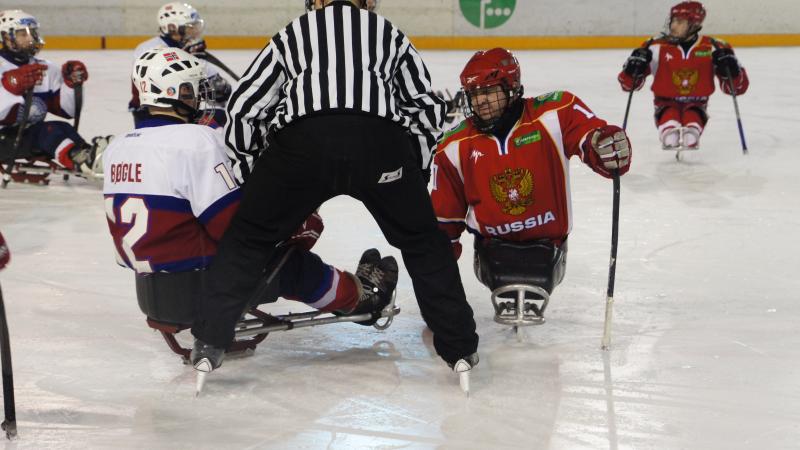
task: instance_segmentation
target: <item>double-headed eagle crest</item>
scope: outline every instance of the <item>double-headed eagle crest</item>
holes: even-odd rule
[[[533,176],[529,170],[521,168],[515,169],[506,169],[502,172],[491,177],[490,182],[490,189],[495,200],[501,205],[503,212],[512,215],[519,215],[525,212],[528,206],[533,203]]]
[[[681,95],[688,95],[692,93],[699,79],[699,73],[697,69],[684,68],[673,72],[672,77],[673,84],[675,85]]]

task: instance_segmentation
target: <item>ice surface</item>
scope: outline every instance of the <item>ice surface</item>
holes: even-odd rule
[[[739,101],[752,154],[741,155],[731,99],[717,92],[709,104],[711,122],[702,140],[702,150],[676,162],[672,153],[661,151],[652,119],[651,92],[635,94],[629,127],[634,148],[633,169],[622,180],[621,226],[612,349],[607,355],[600,351],[610,238],[611,184],[573,160],[572,183],[575,218],[565,280],[552,297],[545,326],[526,329],[523,343],[509,330],[493,322],[489,293],[473,278],[470,237],[459,264],[481,337],[481,362],[472,375],[471,398],[464,398],[455,375],[433,354],[430,335],[420,317],[406,271],[401,272],[398,301],[404,312],[385,333],[347,323],[271,335],[250,358],[231,359],[208,379],[203,396],[194,398],[194,375],[146,325],[135,298],[132,272],[116,266],[98,189],[79,180],[42,187],[15,184],[0,193],[0,228],[12,247],[12,264],[0,277],[11,327],[20,440],[5,448],[475,448],[614,448],[795,448],[800,440],[800,287],[798,140],[800,49],[742,49],[737,52],[751,77],[751,90]],[[564,88],[577,94],[601,117],[621,124],[626,100],[614,79],[628,51],[518,52],[528,95]],[[81,131],[86,136],[123,133],[132,126],[127,112],[129,52],[44,52],[43,56],[59,63],[71,58],[85,60],[90,72]],[[316,249],[330,263],[353,271],[362,250],[373,245],[396,256],[360,203],[339,197],[322,207],[327,228]],[[423,52],[438,88],[454,90],[468,52]],[[218,51],[217,56],[241,73],[255,54],[248,51]],[[275,310],[298,309],[297,304],[283,302]]]

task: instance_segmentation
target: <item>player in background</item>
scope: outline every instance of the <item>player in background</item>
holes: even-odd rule
[[[439,141],[434,161],[432,199],[439,224],[451,240],[455,257],[460,257],[462,248],[459,239],[465,229],[475,235],[476,255],[488,249],[489,258],[498,242],[526,243],[538,241],[565,255],[567,239],[573,223],[569,181],[569,158],[576,156],[601,176],[611,178],[615,170],[621,175],[628,171],[631,157],[631,146],[624,130],[599,119],[578,97],[567,91],[556,91],[533,98],[524,98],[519,63],[510,51],[502,48],[476,52],[459,75],[465,96],[465,119]]]
[[[134,61],[146,51],[161,47],[182,49],[196,56],[202,60],[206,49],[206,44],[203,38],[204,22],[197,10],[189,4],[181,2],[171,2],[164,5],[159,9],[157,18],[160,34],[138,45],[133,53]],[[231,87],[227,80],[222,77],[217,67],[203,60],[202,64],[206,66],[206,72],[215,92],[215,98],[213,106],[213,120],[208,124],[215,127],[224,125],[225,118],[224,109],[225,103],[231,94]],[[137,87],[132,85],[131,89],[132,97],[128,106],[129,111],[133,114],[135,126],[147,112],[140,105]]]
[[[706,109],[709,97],[715,91],[714,76],[718,77],[720,87],[724,93],[740,95],[746,92],[749,82],[745,69],[741,67],[730,45],[717,39],[699,34],[707,11],[699,1],[682,1],[671,8],[665,32],[659,37],[651,39],[632,52],[618,78],[623,91],[640,90],[647,76],[652,74],[654,78],[651,88],[655,96],[655,121],[664,150],[681,149],[698,149],[700,137],[708,121]]]
[[[0,161],[15,153],[14,144],[23,114],[26,91],[34,91],[29,113],[16,158],[44,156],[67,169],[91,173],[93,163],[107,143],[109,138],[95,138],[90,145],[80,136],[70,122],[44,119],[48,112],[64,118],[72,118],[75,114],[75,87],[84,83],[88,78],[88,70],[82,61],[70,60],[60,66],[35,57],[45,43],[39,32],[39,25],[35,17],[20,10],[6,10],[0,12],[0,37],[2,41],[0,52],[0,133],[4,135],[0,141]]]
[[[240,189],[233,179],[221,134],[208,126],[196,124],[203,114],[200,107],[212,99],[212,88],[205,75],[205,66],[199,59],[180,49],[154,49],[141,55],[134,66],[133,79],[139,91],[139,98],[149,114],[133,131],[119,137],[111,143],[104,155],[105,175],[104,194],[108,224],[117,252],[117,262],[136,271],[137,275],[168,272],[173,273],[205,270],[216,253],[217,244],[239,204]],[[299,247],[287,260],[279,274],[279,292],[281,297],[301,301],[319,310],[343,314],[379,312],[388,304],[397,281],[396,263],[392,257],[381,258],[376,249],[367,250],[362,257],[355,275],[324,264],[318,256],[308,251],[316,241],[323,228],[321,218],[314,212],[285,244]],[[373,289],[389,275],[381,269],[394,263],[394,278],[388,282],[388,291]],[[371,326],[373,321],[360,323]]]

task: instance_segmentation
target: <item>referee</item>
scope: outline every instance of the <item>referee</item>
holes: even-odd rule
[[[433,333],[436,352],[451,366],[476,365],[478,340],[472,310],[468,304],[448,239],[438,228],[427,188],[432,151],[440,135],[446,103],[431,92],[430,74],[406,35],[382,17],[370,11],[366,0],[305,0],[309,11],[276,34],[251,64],[228,101],[225,135],[236,178],[245,185],[241,204],[221,242],[210,272],[209,288],[192,331],[196,338],[192,361],[196,365],[205,359],[215,369],[222,362],[222,350],[233,341],[235,325],[262,276],[262,269],[275,253],[275,246],[287,238],[318,206],[337,195],[348,195],[361,201],[377,222],[388,242],[400,250],[413,284],[423,318]]]

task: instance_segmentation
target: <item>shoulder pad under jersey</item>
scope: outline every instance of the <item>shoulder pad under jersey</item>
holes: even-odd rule
[[[451,142],[463,139],[471,135],[473,131],[470,120],[465,118],[455,127],[445,132],[438,142],[439,148],[443,148]]]
[[[569,91],[554,91],[549,93],[528,99],[528,106],[531,111],[537,113],[559,108],[572,102],[575,96]]]

